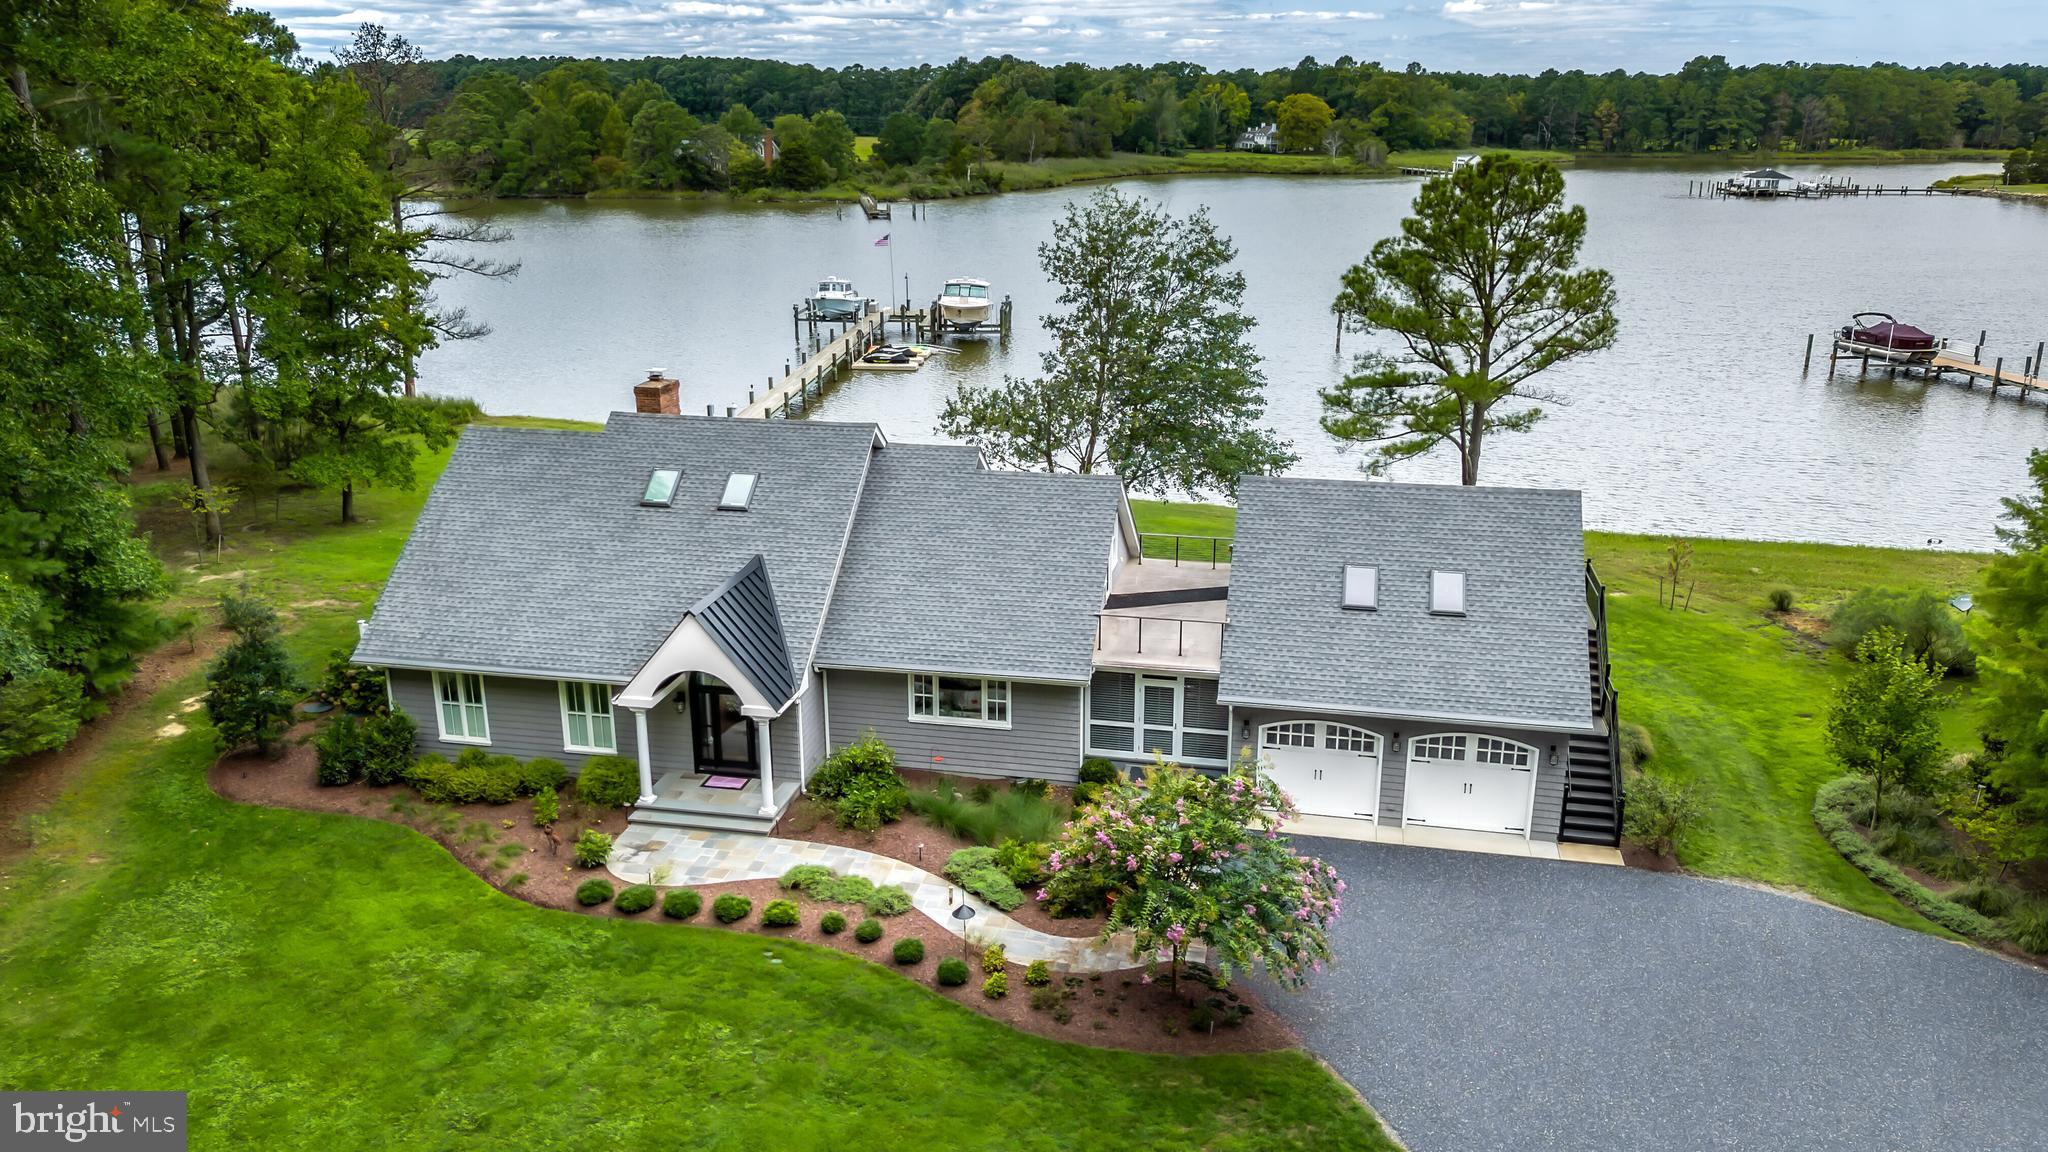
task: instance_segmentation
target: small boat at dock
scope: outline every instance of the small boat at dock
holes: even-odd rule
[[[1892,362],[1933,361],[1941,343],[1937,337],[1912,325],[1899,322],[1889,314],[1878,312],[1864,312],[1853,315],[1851,322],[1838,331],[1837,344],[1844,351],[1880,355]]]
[[[937,300],[940,325],[951,328],[978,328],[987,323],[991,309],[990,285],[988,281],[969,277],[959,277],[945,281]]]
[[[864,300],[854,288],[850,281],[844,278],[828,276],[820,281],[810,300],[814,314],[823,319],[850,319],[860,316],[864,310]]]

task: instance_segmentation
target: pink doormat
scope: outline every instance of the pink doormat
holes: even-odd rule
[[[751,782],[751,778],[719,775],[712,775],[702,779],[701,786],[708,788],[727,790],[744,790]]]

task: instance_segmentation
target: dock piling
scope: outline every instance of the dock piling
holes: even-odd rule
[[[1809,332],[1806,344],[1804,362],[1802,368],[1802,375],[1810,370],[1815,335]],[[1341,317],[1339,323],[1339,349],[1341,352]]]
[[[1995,361],[1992,379],[1992,386],[1995,393],[2002,382],[2002,357],[1998,357]]]

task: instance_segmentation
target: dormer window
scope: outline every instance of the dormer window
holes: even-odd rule
[[[731,473],[728,478],[718,505],[719,510],[745,511],[749,506],[756,483],[757,475],[752,473]]]
[[[659,507],[670,507],[680,478],[680,470],[666,469],[659,469],[652,472],[645,488],[641,502],[642,506]]]
[[[1438,570],[1431,573],[1431,590],[1430,613],[1444,615],[1464,615],[1466,610],[1465,576],[1463,572]]]
[[[1348,565],[1343,569],[1342,608],[1357,610],[1377,610],[1377,568],[1372,566]]]

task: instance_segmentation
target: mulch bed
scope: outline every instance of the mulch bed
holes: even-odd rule
[[[904,861],[939,876],[951,852],[974,845],[912,812],[870,834],[838,827],[823,806],[800,796],[779,819],[773,834],[783,837],[855,848]],[[1050,934],[1083,939],[1096,937],[1105,925],[1103,916],[1062,918],[1049,916],[1026,892],[1027,903],[1006,914],[1023,926]],[[916,770],[902,771],[906,785],[914,790],[930,790],[940,779],[950,779],[964,791],[980,781]],[[1065,789],[1055,788],[1054,793],[1064,799]]]
[[[1624,839],[1621,849],[1624,864],[1628,867],[1664,873],[1676,873],[1682,870],[1675,857],[1662,855],[1644,846]]]
[[[1161,978],[1147,983],[1142,969],[1074,977],[1053,975],[1065,1009],[1033,1008],[1023,965],[1007,964],[1010,991],[1001,1001],[983,997],[979,950],[916,910],[884,920],[885,936],[870,946],[856,942],[851,929],[865,914],[856,906],[833,906],[799,898],[803,923],[792,929],[764,928],[758,918],[767,902],[787,895],[772,878],[698,887],[704,906],[690,924],[833,948],[889,968],[950,1000],[1026,1032],[1090,1046],[1177,1055],[1275,1051],[1299,1046],[1298,1037],[1246,987],[1230,990],[1253,1014],[1240,1025],[1199,1032],[1188,1024],[1191,1007],[1219,994],[1187,981],[1177,993]],[[208,773],[210,786],[227,799],[258,805],[361,816],[409,826],[437,841],[470,870],[503,891],[539,906],[593,916],[666,922],[658,907],[629,917],[607,904],[591,910],[576,903],[573,890],[594,875],[625,887],[607,872],[577,869],[569,852],[576,832],[591,826],[616,836],[627,824],[624,810],[588,810],[575,802],[573,783],[563,794],[558,849],[530,822],[530,803],[428,806],[407,785],[322,787],[315,780],[315,752],[306,741],[316,726],[308,722],[294,729],[281,756],[267,759],[248,752],[221,758]],[[905,851],[922,841],[933,872],[959,843],[927,825],[892,852],[876,845],[893,841],[840,840],[820,834],[839,831],[826,822],[803,838],[853,846],[920,863]],[[710,912],[715,897],[731,892],[753,900],[751,915],[735,925],[719,925]],[[957,988],[937,986],[936,965],[950,955],[969,960],[970,982]],[[926,955],[916,965],[896,966],[890,949],[903,937],[922,940]],[[1053,920],[1027,905],[1027,910],[1064,935],[1094,935],[1100,921]],[[829,907],[839,907],[849,921],[847,931],[829,937],[817,928],[819,917]]]

